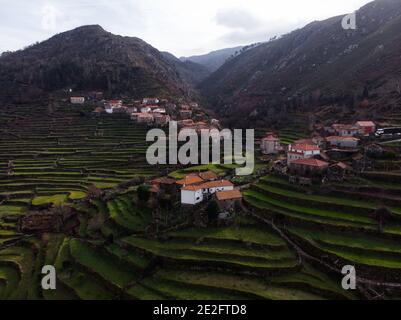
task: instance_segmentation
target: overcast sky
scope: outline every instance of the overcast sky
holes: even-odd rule
[[[286,33],[315,20],[321,20],[336,15],[351,13],[371,0],[0,0],[0,52],[19,49],[35,42],[44,40],[57,33],[69,30],[82,25],[99,24],[105,29],[116,34],[139,37],[158,49],[164,51],[168,51],[179,57],[206,53],[213,50],[267,40],[273,36]]]

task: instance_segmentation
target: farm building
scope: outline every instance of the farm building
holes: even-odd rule
[[[289,146],[289,149],[287,155],[287,164],[289,165],[291,162],[302,159],[306,159],[311,158],[315,156],[320,155],[321,152],[320,147],[314,144],[294,144]]]
[[[214,181],[218,179],[218,175],[212,171],[207,171],[199,173],[199,177],[206,181]]]
[[[70,100],[71,103],[74,104],[84,104],[85,102],[85,97],[71,97]]]
[[[181,190],[181,203],[184,204],[194,205],[203,202],[204,199],[216,193],[217,192],[234,190],[234,185],[230,181],[224,180],[219,181],[213,181],[190,185],[184,186]]]
[[[142,107],[140,111],[142,112],[140,113],[150,113],[152,112],[152,108],[151,108],[148,106],[144,107]]]
[[[357,138],[349,136],[348,137],[336,136],[330,136],[332,137],[327,137],[326,140],[331,147],[345,148],[350,149],[354,149],[358,147],[360,140]]]
[[[339,136],[347,137],[351,136],[355,136],[359,134],[360,133],[360,129],[358,126],[350,124],[335,124],[331,127],[333,127],[335,133]]]
[[[123,104],[123,101],[121,100],[110,100],[106,102],[106,112],[110,114],[114,113],[114,110],[118,108],[121,108]]]
[[[159,104],[160,100],[157,98],[144,98],[142,102],[142,103],[146,105]]]
[[[229,191],[225,191],[217,192],[216,195],[217,202],[221,210],[225,210],[228,211],[234,209],[235,203],[241,201],[243,197],[241,192],[238,190],[233,190]]]
[[[359,129],[359,133],[362,135],[369,135],[375,133],[376,129],[376,125],[374,122],[370,121],[358,121],[356,124],[356,125]]]
[[[329,166],[328,171],[328,176],[331,181],[340,181],[344,180],[346,173],[351,171],[351,167],[347,165],[348,164],[342,162],[338,162]]]
[[[185,186],[190,185],[197,184],[205,182],[206,181],[199,177],[199,175],[195,174],[190,174],[192,175],[187,175],[184,179],[178,180],[176,182],[177,185],[182,187]]]
[[[280,140],[276,137],[273,135],[269,135],[261,140],[261,149],[263,154],[267,154],[267,155],[271,154],[275,154],[279,153],[280,149]]]
[[[165,177],[161,177],[163,178],[159,178],[152,180],[152,186],[157,186],[159,189],[160,190],[170,194],[174,194],[177,190],[176,180],[171,178]]]
[[[309,159],[302,159],[296,160],[290,163],[290,171],[294,174],[296,174],[302,176],[311,176],[320,175],[326,171],[329,166],[329,163],[319,160],[311,158],[307,158]]]
[[[156,109],[152,109],[153,113],[167,114],[166,113],[166,109],[164,108],[154,108]]]

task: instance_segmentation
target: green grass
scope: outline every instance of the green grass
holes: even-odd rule
[[[82,242],[78,240],[74,239],[70,242],[71,254],[75,261],[93,272],[119,288],[122,288],[137,279],[137,274],[126,265],[120,264],[104,254]]]
[[[198,285],[205,286],[210,288],[223,289],[229,290],[236,293],[247,295],[251,298],[255,298],[273,300],[318,300],[322,298],[317,295],[311,294],[310,293],[295,289],[289,289],[275,285],[268,284],[268,283],[259,277],[243,276],[235,276],[225,273],[207,272],[169,271],[160,271],[159,275],[165,278],[172,279],[178,282],[193,285]]]
[[[46,196],[40,196],[36,197],[32,200],[32,204],[36,206],[38,206],[48,204],[53,204],[58,205],[63,203],[67,201],[68,196],[64,194],[58,194],[60,195]]]
[[[190,262],[202,261],[208,263],[219,263],[224,265],[228,265],[258,268],[264,269],[277,268],[294,267],[296,263],[294,255],[288,251],[277,252],[265,250],[254,250],[225,245],[199,245],[184,243],[177,241],[161,242],[132,237],[123,239],[123,242],[135,248],[147,251],[147,252],[161,257]]]

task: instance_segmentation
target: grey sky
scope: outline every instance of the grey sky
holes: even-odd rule
[[[314,20],[321,20],[335,15],[351,13],[371,0],[201,0],[39,0],[0,0],[0,52],[19,49],[35,42],[44,40],[55,34],[86,24],[98,24],[107,30],[116,34],[139,37],[160,50],[168,51],[178,56],[200,54],[222,48],[264,41],[275,35],[280,35],[302,26]]]

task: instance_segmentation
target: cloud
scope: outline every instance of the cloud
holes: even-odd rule
[[[251,13],[239,8],[229,8],[231,9],[222,10],[218,12],[216,16],[216,20],[217,24],[230,28],[246,30],[253,29],[258,27],[262,24],[260,20],[253,15]]]
[[[98,24],[114,34],[139,37],[160,50],[171,52],[178,56],[186,56],[204,53],[229,46],[245,45],[250,43],[267,40],[273,36],[289,32],[314,20],[351,12],[371,0],[279,0],[204,0],[200,2],[195,0],[70,0],[0,0],[0,50],[17,50],[38,41],[42,41],[58,33],[89,24]]]
[[[52,31],[56,30],[57,26],[57,20],[60,15],[60,14],[59,10],[53,5],[51,4],[47,4],[42,7],[41,13],[42,15],[41,24],[42,28],[47,31]]]

